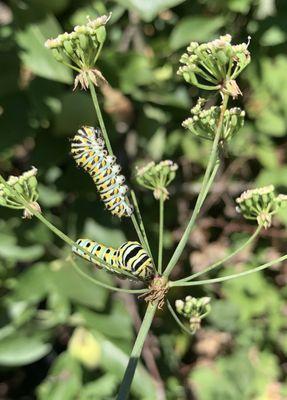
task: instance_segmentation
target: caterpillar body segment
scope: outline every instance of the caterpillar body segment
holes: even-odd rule
[[[128,192],[128,187],[124,185],[125,179],[124,175],[120,175],[121,168],[116,162],[116,157],[114,156],[108,155],[102,135],[101,131],[92,127],[85,126],[78,130],[78,131],[72,140],[71,148],[71,152],[78,166],[84,169],[92,178],[97,188],[101,199],[104,203],[106,208],[114,215],[120,217],[124,216],[129,217],[133,214],[133,208],[128,202],[126,196]]]
[[[145,281],[151,280],[155,274],[155,269],[152,260],[147,253],[138,242],[134,241],[126,242],[117,249],[111,247],[107,247],[103,245],[88,239],[80,239],[76,242],[80,249],[73,245],[72,251],[76,254],[89,261],[94,263],[91,255],[86,252],[88,252],[103,260],[110,267],[106,266],[102,267],[110,272],[120,275],[124,272],[130,273],[134,278]]]

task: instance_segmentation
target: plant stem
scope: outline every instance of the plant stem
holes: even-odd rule
[[[163,244],[163,239],[164,219],[164,201],[162,193],[160,196],[159,203],[159,238],[158,257],[158,272],[161,276],[162,270],[162,264]]]
[[[133,204],[138,218],[140,230],[143,237],[143,239],[146,245],[146,249],[147,249],[151,258],[153,258],[149,243],[144,225],[141,215],[136,197],[134,190],[131,190],[131,194],[132,202]],[[136,223],[138,222],[136,221],[135,221]]]
[[[89,87],[91,95],[95,109],[98,121],[100,125],[101,130],[107,147],[108,153],[111,155],[113,155],[113,151],[111,146],[107,132],[103,119],[98,100],[95,88],[94,89],[94,85],[90,79],[89,80]]]
[[[194,286],[207,284],[212,283],[216,283],[230,280],[245,276],[265,269],[273,265],[281,262],[285,260],[287,260],[287,255],[285,255],[281,257],[252,269],[238,273],[229,275],[222,277],[204,280],[191,282],[179,282],[179,283],[175,281],[173,282],[170,281],[169,284],[170,287],[181,286]]]
[[[129,359],[128,365],[125,372],[123,380],[121,384],[117,398],[117,400],[124,400],[128,399],[130,388],[136,369],[137,365],[144,343],[148,333],[156,311],[158,302],[149,303],[143,320],[135,342]]]
[[[258,226],[254,233],[238,248],[233,252],[222,259],[211,265],[203,270],[191,275],[191,276],[179,280],[176,282],[184,282],[192,280],[214,269],[223,264],[232,258],[237,254],[239,253],[246,247],[257,237],[260,232],[262,228],[261,226]]]
[[[189,238],[189,236],[194,226],[197,216],[200,211],[202,205],[207,195],[207,191],[206,189],[208,184],[211,185],[210,177],[212,176],[214,180],[215,175],[213,169],[218,167],[216,160],[218,145],[220,140],[223,123],[224,114],[226,110],[229,97],[227,94],[225,94],[223,100],[222,106],[217,128],[209,160],[205,174],[203,180],[201,189],[196,202],[195,207],[190,220],[180,241],[177,246],[175,251],[164,273],[165,276],[169,276],[169,275],[179,259]]]
[[[73,259],[72,256],[70,259],[71,263],[76,270],[78,274],[79,274],[86,279],[93,283],[97,285],[113,291],[129,293],[134,294],[138,294],[147,292],[147,289],[134,289],[136,290],[130,289],[118,288],[104,283],[95,279],[81,270],[77,264]]]

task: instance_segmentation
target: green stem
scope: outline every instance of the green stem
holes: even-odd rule
[[[128,399],[130,389],[136,369],[139,358],[141,354],[144,343],[148,333],[156,311],[158,302],[149,303],[143,320],[135,342],[129,359],[128,365],[125,372],[124,377],[121,384],[117,398],[117,400],[124,400]]]
[[[161,276],[162,270],[162,264],[163,244],[163,238],[164,218],[164,201],[162,193],[160,196],[159,203],[159,238],[158,257],[158,272]]]
[[[127,293],[138,294],[147,292],[147,289],[138,289],[132,290],[134,289],[128,289],[118,288],[104,283],[95,279],[81,270],[75,261],[74,261],[72,257],[70,260],[74,268],[76,269],[77,273],[94,284],[105,288],[111,290],[119,292],[123,292]]]
[[[131,195],[133,206],[134,204],[135,212],[136,212],[139,223],[139,227],[144,241],[147,249],[151,258],[153,259],[152,253],[150,247],[146,232],[141,214],[139,208],[138,204],[134,190],[131,190]],[[137,220],[135,220],[135,221],[138,226]]]
[[[186,329],[186,327],[180,320],[170,303],[168,299],[167,301],[167,305],[170,312],[172,316],[176,322],[183,331],[189,335],[193,336],[192,330],[191,332],[187,327]]]
[[[230,280],[245,276],[265,269],[273,265],[281,262],[287,259],[287,255],[285,255],[281,257],[252,269],[238,273],[229,275],[222,277],[204,280],[191,282],[182,282],[177,283],[176,281],[172,282],[168,282],[170,287],[181,286],[194,286],[207,284],[212,283],[216,283]]]
[[[89,87],[91,95],[95,109],[98,120],[107,148],[109,154],[112,155],[113,155],[113,151],[111,146],[107,132],[103,119],[98,100],[95,88],[94,89],[94,85],[90,79],[89,80]]]
[[[233,252],[222,259],[211,265],[203,270],[191,275],[191,276],[179,280],[176,282],[184,282],[192,280],[214,269],[223,264],[235,256],[235,255],[239,253],[246,247],[257,237],[260,232],[262,228],[261,226],[258,226],[254,233],[249,237],[247,241],[246,241],[238,248]]]
[[[164,273],[165,276],[169,276],[169,275],[179,259],[185,247],[195,223],[197,217],[200,211],[202,205],[208,192],[206,189],[208,184],[211,185],[210,177],[215,177],[214,168],[218,168],[216,161],[218,146],[220,139],[222,130],[224,114],[226,110],[229,96],[225,94],[223,100],[221,111],[216,132],[212,147],[211,153],[205,174],[203,180],[202,186],[196,202],[195,207],[190,220],[180,241]]]

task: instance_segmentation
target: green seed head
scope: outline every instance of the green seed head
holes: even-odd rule
[[[153,191],[154,196],[158,201],[162,196],[164,200],[168,199],[169,195],[167,188],[174,179],[178,168],[177,164],[170,160],[166,160],[156,164],[151,162],[140,168],[136,167],[136,179],[139,185],[143,186],[145,188]]]

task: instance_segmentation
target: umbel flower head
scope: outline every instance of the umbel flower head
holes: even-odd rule
[[[202,44],[195,42],[191,42],[186,53],[183,54],[180,61],[183,65],[179,68],[178,73],[189,83],[200,88],[208,90],[219,90],[223,93],[229,94],[234,98],[238,96],[241,92],[235,80],[241,72],[250,62],[250,54],[248,50],[249,42],[236,45],[231,44],[232,37],[228,33],[218,39]]]
[[[14,209],[23,209],[24,211],[23,218],[32,218],[32,213],[26,208],[26,202],[32,208],[36,211],[41,212],[41,208],[37,202],[38,198],[37,180],[36,176],[37,170],[34,166],[30,170],[25,172],[21,175],[17,177],[15,176],[10,176],[6,183],[0,183],[0,205],[6,207]]]
[[[111,16],[104,15],[93,20],[88,20],[87,24],[74,27],[73,31],[69,33],[66,32],[53,39],[49,39],[45,42],[45,46],[50,49],[56,60],[70,67],[78,72],[74,84],[74,89],[76,89],[79,84],[82,89],[88,89],[90,79],[97,87],[101,83],[107,82],[99,70],[95,68],[95,65],[106,37],[106,31],[105,26]]]
[[[222,106],[213,106],[205,110],[204,107],[206,100],[202,98],[199,98],[197,103],[191,110],[192,116],[182,122],[182,126],[187,129],[193,134],[204,139],[214,140],[218,124]],[[229,140],[243,127],[244,123],[245,112],[237,107],[225,110],[224,114],[221,135],[221,140]]]
[[[151,162],[140,168],[137,167],[136,178],[138,184],[150,190],[153,190],[154,197],[158,200],[162,195],[164,200],[168,199],[169,195],[167,188],[172,181],[174,180],[178,166],[177,164],[170,160],[160,161],[157,165],[155,162]]]
[[[238,205],[236,209],[247,219],[253,220],[257,220],[258,225],[262,226],[266,229],[270,227],[272,222],[272,216],[278,212],[280,208],[287,206],[287,195],[282,194],[278,195],[275,194],[275,190],[273,185],[269,185],[264,187],[248,190],[242,193],[240,197],[235,200]]]
[[[207,316],[211,309],[210,302],[210,297],[195,298],[191,296],[187,296],[184,300],[176,300],[175,304],[177,312],[189,321],[191,331],[194,333],[200,328],[202,319]]]

